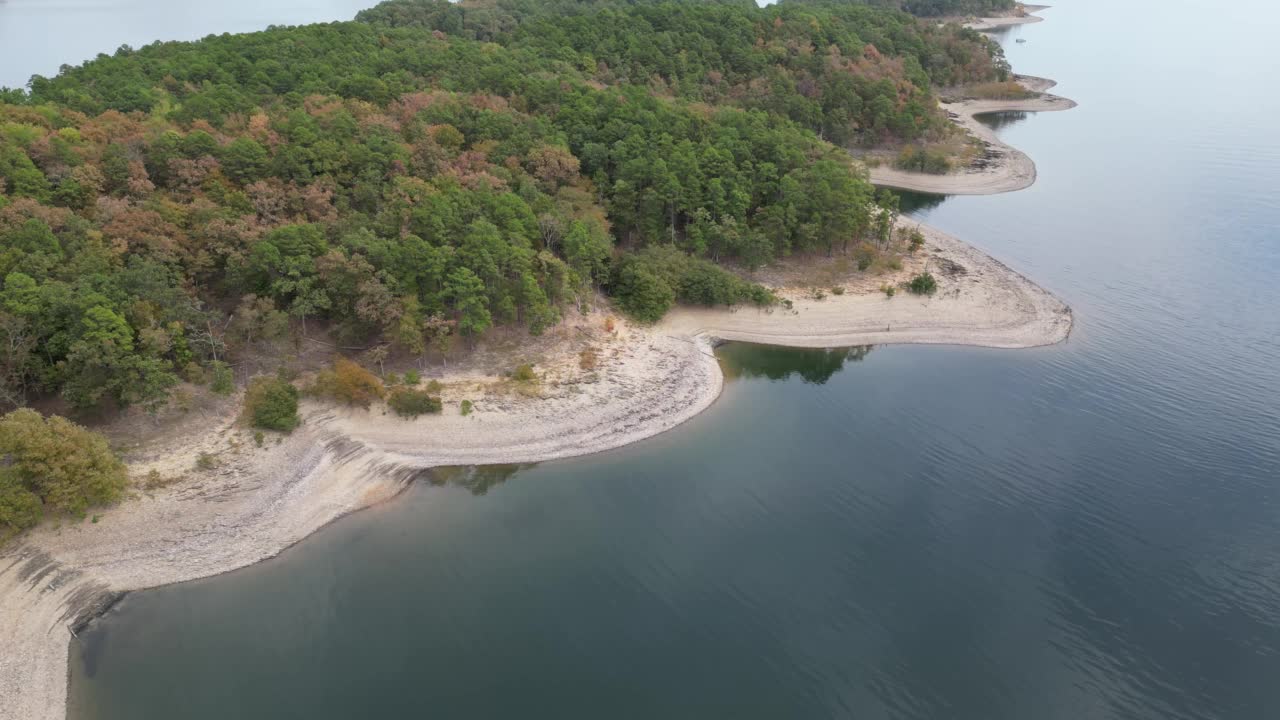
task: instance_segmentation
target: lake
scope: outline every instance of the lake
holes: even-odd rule
[[[1080,107],[1069,112],[998,118],[1001,136],[1037,160],[1040,180],[1027,191],[993,197],[909,198],[914,215],[978,245],[1057,293],[1076,309],[1077,327],[1067,344],[1024,352],[918,346],[803,352],[729,344],[719,351],[730,380],[720,401],[678,431],[604,455],[524,467],[440,470],[389,504],[344,519],[271,561],[223,576],[130,595],[71,647],[72,718],[507,718],[914,718],[976,720],[1271,718],[1280,706],[1280,238],[1280,95],[1270,91],[1280,70],[1272,36],[1280,15],[1268,2],[1062,0],[1041,22],[999,34],[1017,71],[1056,78]],[[8,60],[16,6],[0,4],[0,60]],[[264,2],[256,23],[312,20]],[[56,53],[73,62],[85,55],[83,38],[70,37]],[[187,37],[185,21],[147,32]]]

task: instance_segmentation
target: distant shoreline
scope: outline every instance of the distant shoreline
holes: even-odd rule
[[[978,120],[978,116],[1004,112],[1049,112],[1069,110],[1077,106],[1074,101],[1044,92],[1057,84],[1050,80],[1028,76],[1017,76],[1017,81],[1032,92],[1040,93],[1037,97],[1019,100],[966,100],[954,103],[940,103],[956,123],[973,136],[985,142],[993,158],[986,167],[942,174],[933,174],[901,170],[886,166],[870,168],[870,180],[874,185],[902,190],[944,195],[988,195],[1018,191],[1033,185],[1037,178],[1036,164],[1028,155],[1002,141],[992,129]]]
[[[910,191],[943,195],[986,195],[1012,192],[1030,187],[1037,179],[1036,165],[1028,155],[1002,141],[994,131],[976,118],[982,115],[1006,112],[1052,112],[1068,110],[1078,106],[1074,101],[1046,92],[1056,85],[1055,81],[1032,76],[1018,75],[1014,79],[1029,91],[1036,93],[1036,97],[1016,100],[964,100],[952,103],[939,103],[940,107],[950,115],[953,121],[971,135],[984,142],[992,156],[987,165],[979,169],[967,168],[944,174],[935,174],[901,170],[885,165],[868,169],[871,182],[878,186]],[[968,28],[985,29],[1042,21],[1040,16],[986,18],[979,24],[969,23]],[[1025,6],[1029,12],[1043,10],[1049,6]]]
[[[722,339],[806,348],[875,344],[950,344],[1023,349],[1062,342],[1072,330],[1072,310],[1050,293],[983,252],[943,232],[903,219],[900,225],[921,229],[927,244],[892,281],[924,269],[938,276],[939,289],[933,296],[886,295],[871,287],[819,299],[784,289],[790,308],[675,309],[656,327],[637,327],[624,322],[606,332],[601,314],[551,330],[563,337],[562,352],[538,367],[546,375],[537,399],[508,394],[486,395],[470,416],[460,416],[456,402],[495,378],[445,377],[448,386],[458,386],[444,414],[406,421],[378,411],[303,404],[304,425],[277,445],[257,448],[234,415],[209,419],[207,431],[130,465],[135,477],[153,470],[166,477],[189,474],[200,453],[217,453],[224,461],[218,468],[151,491],[100,512],[98,521],[58,526],[45,522],[0,554],[0,623],[10,639],[0,659],[0,720],[64,720],[67,711],[71,634],[111,607],[123,593],[218,575],[269,559],[344,515],[392,499],[429,467],[536,462],[590,454],[618,448],[668,431],[709,408],[720,395],[725,380],[712,350]],[[584,334],[601,351],[589,369],[580,357]]]

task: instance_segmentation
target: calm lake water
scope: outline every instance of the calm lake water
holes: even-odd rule
[[[1277,12],[1264,2],[1062,0],[1044,22],[1002,34],[1018,71],[1055,77],[1078,110],[1006,119],[1000,133],[1037,159],[1041,179],[1027,192],[915,203],[915,214],[986,249],[1061,295],[1076,309],[1078,328],[1064,346],[1015,352],[929,346],[819,352],[727,345],[720,354],[732,378],[721,401],[679,431],[612,453],[533,467],[442,471],[394,503],[345,519],[269,562],[218,578],[131,595],[71,648],[73,718],[630,718],[911,718],[979,720],[1134,718],[1274,719],[1280,712],[1280,173]],[[34,3],[0,4],[0,63],[9,59],[15,21],[40,23]],[[246,11],[258,24],[314,19],[263,3]],[[83,35],[48,42],[67,61],[84,57]],[[182,22],[147,32],[190,36],[184,7]]]

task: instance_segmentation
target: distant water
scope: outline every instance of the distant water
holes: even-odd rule
[[[1011,195],[915,202],[915,215],[983,247],[1072,303],[1079,323],[1065,346],[1016,352],[930,346],[799,352],[731,344],[720,353],[731,380],[721,401],[678,431],[612,453],[533,467],[442,471],[395,502],[345,519],[270,562],[217,578],[131,595],[71,648],[73,718],[187,718],[824,718],[966,720],[1087,720],[1103,718],[1263,720],[1280,716],[1280,174],[1277,12],[1264,2],[1062,0],[1044,22],[1002,34],[1017,71],[1054,77],[1080,108],[1004,124],[1001,135],[1036,159],[1041,177],[1032,189]]]

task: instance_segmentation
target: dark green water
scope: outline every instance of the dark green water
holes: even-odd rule
[[[1064,0],[1045,22],[1003,34],[1017,70],[1054,77],[1080,108],[1006,123],[999,132],[1038,161],[1040,181],[1024,193],[915,204],[917,216],[981,246],[1053,290],[1075,307],[1079,325],[1065,346],[1017,352],[931,347],[886,347],[839,353],[728,346],[721,353],[732,380],[718,404],[675,432],[616,452],[541,466],[441,473],[394,503],[345,519],[270,562],[217,578],[131,595],[71,648],[74,718],[659,718],[1260,719],[1280,717],[1280,175],[1277,12],[1261,0],[1240,3]]]

